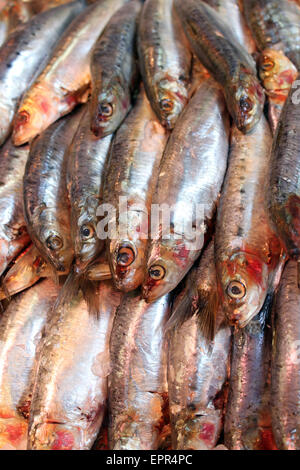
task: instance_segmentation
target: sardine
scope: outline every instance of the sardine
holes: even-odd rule
[[[68,113],[79,103],[86,102],[88,98],[91,78],[90,66],[91,52],[94,45],[109,19],[124,2],[124,0],[101,0],[86,8],[72,23],[61,38],[44,70],[37,78],[25,95],[20,106],[14,122],[13,141],[17,145],[30,141],[60,117]],[[55,11],[51,9],[48,13]]]
[[[187,102],[188,98],[188,88],[191,63],[191,53],[184,35],[179,21],[173,8],[173,0],[146,0],[142,12],[139,24],[138,39],[139,62],[142,76],[148,98],[161,123],[169,129],[173,128],[177,119]]]
[[[135,106],[117,133],[113,142],[105,178],[104,193],[104,203],[111,204],[114,208],[122,202],[121,198],[126,198],[124,203],[127,209],[127,220],[124,220],[122,207],[118,211],[118,219],[119,225],[116,229],[116,234],[112,229],[106,244],[108,257],[114,281],[117,287],[126,291],[133,290],[143,282],[146,269],[148,234],[148,220],[151,209],[152,198],[158,176],[159,166],[169,133],[159,122],[142,88]]]
[[[107,25],[103,33],[97,41],[92,54],[91,63],[92,87],[91,110],[91,129],[96,136],[102,137],[115,131],[120,125],[130,110],[131,104],[131,96],[138,76],[137,61],[135,50],[135,42],[137,22],[141,8],[141,4],[139,0],[132,0],[117,11]]]
[[[110,449],[117,450],[153,450],[157,449],[160,437],[160,432],[163,425],[167,394],[166,371],[166,343],[164,335],[164,326],[167,320],[169,312],[169,297],[165,296],[149,306],[142,298],[138,290],[125,295],[116,315],[113,327],[110,346],[111,350],[111,362],[113,366],[109,379],[109,411],[110,415],[109,434]]]
[[[111,369],[109,350],[109,343],[112,325],[116,309],[120,301],[120,292],[115,291],[110,281],[103,281],[98,288],[98,317],[89,315],[87,306],[80,292],[75,296],[67,309],[56,309],[52,314],[51,322],[48,326],[38,362],[38,371],[33,393],[29,421],[29,427],[28,448],[34,450],[86,450],[91,448],[98,434],[106,408],[108,375]]]
[[[238,43],[227,24],[213,8],[199,0],[187,0],[183,2],[179,0],[174,0],[175,7],[181,19],[186,34],[191,44],[193,50],[199,59],[212,75],[222,86],[228,109],[238,129],[245,133],[251,131],[261,118],[264,104],[264,92],[256,75],[256,65],[250,54]]]
[[[11,34],[6,42],[0,49],[0,144],[2,144],[8,136],[11,130],[12,122],[20,100],[23,94],[34,79],[46,64],[54,46],[64,30],[75,16],[82,8],[83,3],[79,0],[45,12],[35,16],[22,28],[19,28]]]
[[[270,379],[269,375],[271,352],[271,333],[270,325],[271,321],[272,295],[268,295],[263,307],[257,316],[253,318],[245,328],[234,333],[233,338],[233,348],[231,362],[228,400],[225,415],[224,433],[225,437],[225,445],[232,450],[277,450],[271,428],[270,397]]]
[[[270,129],[266,120],[263,116],[255,129],[251,134],[244,136],[235,126],[232,130],[229,164],[222,192],[217,217],[215,241],[215,254],[217,274],[221,301],[228,320],[240,327],[244,327],[261,309],[266,297],[268,290],[273,288],[273,278],[278,268],[282,247],[275,233],[270,226],[265,205],[265,186],[270,158],[270,152],[272,140]]]
[[[0,274],[2,274],[9,264],[29,243],[29,239],[24,218],[22,190],[23,184],[23,175],[30,147],[26,146],[15,148],[9,139],[0,150],[0,211],[1,215],[0,228]]]
[[[70,2],[70,0],[30,0],[30,4],[32,11],[36,14],[58,6]]]
[[[287,264],[284,271],[276,298],[275,309],[275,318],[272,359],[271,384],[271,407],[273,431],[277,445],[280,450],[300,450],[300,370],[299,366],[300,362],[299,357],[300,331],[299,325],[300,311],[300,293],[297,280],[297,263],[291,260]]]
[[[147,267],[148,272],[143,285],[143,296],[148,301],[152,301],[165,294],[175,288],[188,271],[200,253],[204,242],[204,235],[213,217],[220,190],[222,185],[227,163],[228,148],[229,120],[222,94],[217,84],[210,78],[205,78],[178,120],[165,150],[162,161],[153,203],[162,207],[163,203],[171,212],[169,225],[164,227],[168,222],[163,220],[153,226],[153,221],[151,221],[153,231],[149,249]],[[170,234],[164,232],[169,229]]]
[[[26,450],[28,422],[27,422],[36,370],[36,358],[37,348],[42,335],[42,331],[49,315],[49,311],[60,289],[50,280],[45,280],[32,288],[19,295],[12,301],[2,316],[0,322],[0,450]]]

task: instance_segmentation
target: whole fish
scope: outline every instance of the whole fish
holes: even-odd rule
[[[261,55],[258,62],[259,70],[259,75],[268,96],[268,119],[274,136],[278,124],[281,112],[292,84],[296,78],[298,73],[296,68],[293,64],[283,52],[272,49],[265,49]]]
[[[20,100],[23,94],[34,79],[46,64],[54,46],[64,30],[75,16],[79,13],[83,5],[82,1],[79,0],[45,12],[35,16],[22,28],[18,28],[10,36],[0,49],[0,145],[3,143],[10,133],[12,126],[12,122]]]
[[[243,0],[243,4],[245,15],[254,38],[259,49],[262,51],[268,48],[276,49],[284,52],[299,70],[300,66],[300,8],[293,2],[289,0]]]
[[[187,102],[188,98],[188,89],[191,64],[191,54],[179,21],[173,9],[173,0],[146,0],[144,5],[139,23],[138,42],[139,61],[144,84],[148,98],[161,123],[169,129],[173,128],[177,119]]]
[[[270,382],[269,377],[271,350],[271,343],[270,314],[272,303],[272,295],[268,295],[263,307],[257,316],[253,318],[245,328],[233,333],[233,347],[231,361],[228,399],[225,416],[224,432],[225,438],[225,445],[232,450],[276,450],[271,427],[270,404]]]
[[[265,186],[270,159],[270,152],[272,140],[270,129],[266,120],[263,116],[255,129],[251,134],[244,136],[235,126],[232,130],[229,164],[223,188],[217,217],[215,241],[215,256],[220,298],[225,314],[230,322],[243,328],[260,310],[265,300],[268,290],[273,288],[273,278],[280,266],[281,244],[270,226],[265,205]]]
[[[297,87],[300,83],[300,75],[299,74],[291,89],[280,116],[276,134],[274,138],[267,182],[267,197],[270,216],[279,235],[285,245],[289,256],[294,259],[300,259],[300,226],[299,219],[300,181],[299,177],[300,171],[300,161],[299,157],[300,143],[300,102],[299,91]]]
[[[165,296],[152,304],[146,304],[137,290],[125,295],[116,315],[113,327],[110,346],[111,352],[111,362],[113,366],[109,379],[109,412],[110,416],[109,431],[109,439],[110,449],[117,450],[156,450],[160,439],[160,433],[164,424],[164,414],[166,406],[167,391],[166,374],[166,343],[164,335],[164,326],[167,320],[169,312],[169,297]]]
[[[152,198],[158,176],[159,166],[168,136],[166,129],[160,124],[142,88],[135,106],[117,133],[113,141],[105,179],[103,200],[105,204],[110,204],[115,207],[121,203],[121,198],[126,198],[125,202],[127,210],[127,221],[123,220],[123,210],[120,206],[118,213],[118,219],[119,225],[116,229],[116,233],[112,232],[106,242],[108,257],[114,281],[117,287],[126,291],[133,290],[143,282],[146,268],[148,236],[148,218],[150,213]],[[127,224],[124,228],[120,224]]]
[[[29,239],[24,218],[22,190],[23,184],[23,176],[30,147],[26,146],[15,148],[9,139],[0,150],[0,211],[1,215],[0,226],[0,274],[2,274],[9,264],[29,243]]]
[[[34,450],[85,450],[91,448],[99,432],[106,407],[108,393],[107,384],[111,366],[109,352],[109,343],[112,325],[116,309],[120,301],[120,292],[116,292],[109,281],[103,281],[98,288],[98,316],[91,316],[80,292],[75,296],[67,309],[58,308],[53,312],[39,356],[37,376],[33,393],[29,422],[28,448]]]
[[[133,0],[126,4],[116,12],[108,23],[99,39],[96,42],[91,59],[92,92],[91,103],[91,129],[96,136],[102,137],[115,131],[119,126],[126,116],[131,106],[131,97],[138,74],[135,50],[135,42],[137,22],[141,8],[141,4],[139,0]]]
[[[284,271],[276,298],[275,309],[275,317],[272,360],[271,381],[271,402],[272,422],[273,430],[277,446],[281,450],[300,450],[300,382],[299,355],[300,333],[299,323],[300,301],[300,293],[297,281],[297,263],[291,260],[287,264]]]
[[[245,133],[251,131],[260,120],[264,104],[264,93],[256,74],[256,65],[250,54],[239,44],[228,25],[216,11],[208,5],[199,0],[188,0],[184,2],[180,0],[174,0],[174,5],[181,19],[186,34],[191,44],[193,50],[203,64],[222,87],[225,97],[228,109],[238,129]]]
[[[101,0],[86,8],[72,23],[62,37],[53,52],[48,64],[25,95],[20,106],[14,122],[13,141],[17,145],[30,141],[60,117],[70,112],[78,103],[86,102],[88,98],[91,78],[90,66],[91,52],[96,41],[109,19],[124,2],[124,0]],[[48,13],[56,11],[52,8]]]
[[[152,237],[149,248],[147,267],[148,272],[143,285],[143,296],[148,301],[152,301],[165,294],[175,288],[188,271],[200,253],[204,242],[204,235],[213,217],[227,165],[229,124],[228,116],[222,94],[217,84],[211,78],[207,78],[202,81],[200,86],[179,118],[167,144],[162,161],[153,203],[170,208],[170,222],[159,221],[155,225],[151,220],[152,230]],[[169,229],[170,234],[164,231]]]
[[[42,330],[48,318],[49,311],[58,293],[59,288],[50,280],[45,280],[13,299],[0,319],[0,450],[26,450],[28,422],[27,422],[35,376],[37,347],[42,336]]]
[[[24,204],[25,217],[29,234],[34,243],[40,251],[42,257],[50,263],[57,272],[64,273],[68,272],[74,255],[70,231],[70,209],[68,200],[66,174],[67,168],[68,150],[77,128],[83,110],[79,109],[75,114],[66,117],[58,121],[45,130],[42,134],[35,139],[31,146],[23,180]]]

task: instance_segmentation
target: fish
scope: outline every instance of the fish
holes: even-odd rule
[[[270,401],[270,367],[272,331],[270,326],[273,294],[267,296],[261,311],[250,321],[246,327],[233,333],[233,339],[228,398],[225,415],[224,430],[224,445],[231,450],[276,450],[271,424]]]
[[[167,144],[162,160],[153,202],[157,207],[166,208],[170,211],[170,217],[163,213],[160,221],[158,217],[156,223],[151,218],[151,239],[149,245],[147,267],[147,274],[143,283],[143,295],[147,302],[152,301],[174,289],[184,277],[200,254],[204,243],[204,236],[212,222],[224,177],[227,164],[229,132],[229,119],[222,93],[212,78],[204,78],[182,114],[179,118]]]
[[[105,411],[108,394],[108,376],[112,368],[109,352],[109,341],[115,312],[120,302],[121,293],[115,290],[110,281],[104,281],[99,283],[97,291],[99,316],[91,316],[81,292],[77,293],[67,309],[58,308],[52,311],[52,321],[48,324],[38,360],[38,369],[32,399],[29,420],[28,443],[28,450],[87,450],[91,448],[99,432]]]
[[[148,304],[142,299],[139,289],[125,294],[117,311],[112,330],[110,346],[111,362],[113,366],[109,379],[109,446],[111,450],[156,450],[160,441],[160,436],[164,423],[164,416],[167,405],[166,350],[166,340],[164,334],[164,327],[169,314],[169,295],[164,296],[152,304]]]
[[[2,274],[15,257],[31,242],[27,231],[24,217],[22,192],[23,184],[23,176],[30,147],[26,146],[15,148],[9,139],[0,150],[0,211],[1,215],[0,228],[0,274]]]
[[[114,283],[120,289],[126,291],[134,290],[143,282],[146,268],[148,239],[148,220],[151,209],[152,198],[155,188],[161,160],[169,133],[160,123],[153,111],[142,86],[135,106],[117,132],[113,141],[105,175],[103,198],[104,204],[109,204],[114,207],[119,206],[117,210],[118,226],[112,227],[106,241],[106,248]],[[123,204],[127,212],[125,221],[123,207],[119,204]]]
[[[243,7],[246,19],[256,42],[258,49],[263,50],[272,48],[283,52],[293,63],[298,70],[300,67],[300,7],[290,0],[281,0],[279,3],[278,0],[243,0]]]
[[[4,142],[9,135],[12,129],[14,117],[23,94],[46,64],[54,47],[64,30],[75,16],[79,13],[83,5],[79,0],[45,12],[35,16],[21,28],[17,28],[9,37],[0,49],[0,142],[0,146]]]
[[[266,49],[260,56],[258,61],[259,75],[268,96],[268,118],[272,133],[274,136],[276,130],[282,109],[287,97],[292,84],[298,75],[297,69],[283,52],[272,49]]]
[[[60,288],[50,280],[45,280],[15,297],[1,316],[0,323],[0,450],[26,450],[28,423],[28,417],[36,371],[37,353],[43,329],[49,317],[49,313]]]
[[[102,137],[116,131],[130,110],[132,101],[132,96],[138,77],[137,61],[135,49],[135,43],[137,23],[141,7],[140,1],[136,0],[132,0],[127,3],[114,14],[96,43],[92,53],[91,62],[92,91],[91,98],[91,130],[97,137]]]
[[[67,273],[73,260],[74,255],[70,230],[70,209],[67,192],[66,171],[67,173],[68,150],[78,126],[83,110],[80,109],[72,115],[65,117],[54,123],[32,142],[25,170],[23,181],[24,206],[25,218],[29,234],[34,243],[39,250],[44,260],[48,261],[53,267],[56,272]]]
[[[27,2],[17,1],[9,1],[6,5],[0,12],[0,47],[5,42],[9,34],[21,25],[27,22],[33,15],[31,7]]]
[[[90,66],[91,53],[96,41],[110,18],[124,2],[124,0],[100,0],[86,8],[72,23],[62,36],[53,52],[47,65],[24,95],[14,121],[13,138],[15,145],[20,145],[31,140],[39,134],[60,117],[70,112],[77,104],[86,102],[90,92],[91,73]],[[50,9],[48,14],[54,10]]]
[[[299,153],[300,143],[299,139],[300,133],[300,108],[299,91],[297,87],[300,83],[298,75],[290,90],[288,97],[282,110],[273,143],[267,179],[267,200],[268,212],[274,228],[282,241],[290,258],[296,260],[300,260],[300,230],[299,217],[300,183],[299,179],[300,169]]]
[[[242,134],[236,127],[232,128],[229,163],[221,195],[216,224],[215,243],[215,258],[220,301],[229,322],[243,328],[254,317],[258,314],[263,305],[268,291],[274,289],[274,283],[277,278],[276,274],[280,269],[285,253],[281,243],[270,223],[265,202],[266,197],[265,186],[270,159],[270,153],[272,142],[271,132],[267,120],[263,117],[251,134],[247,135]]]
[[[279,450],[300,450],[300,410],[299,393],[300,385],[299,362],[299,344],[300,335],[299,324],[300,296],[297,279],[297,264],[294,260],[289,260],[285,267],[276,297],[272,356],[271,375],[271,402],[272,424],[275,440]]]
[[[238,129],[244,133],[249,133],[258,123],[262,115],[265,97],[264,93],[256,74],[256,65],[252,57],[243,46],[239,44],[228,25],[214,9],[200,0],[188,0],[184,2],[174,0],[174,5],[178,14],[181,19],[184,31],[191,45],[193,51],[212,76],[222,87],[228,109]]]
[[[178,117],[188,101],[188,93],[192,56],[186,39],[177,16],[173,8],[173,0],[145,0],[139,23],[138,34],[138,50],[140,69],[148,99],[161,123],[169,130],[173,128]]]
[[[69,0],[32,0],[29,2],[32,10],[35,14],[48,10],[48,9],[56,7],[67,3],[71,1]]]
[[[177,315],[179,311],[183,314],[182,321],[173,328],[168,330],[168,388],[172,437],[172,448],[178,450],[205,450],[214,449],[218,442],[222,429],[223,410],[225,398],[225,390],[228,377],[228,370],[231,341],[231,329],[225,322],[224,312],[221,307],[209,305],[208,300],[216,295],[217,288],[214,261],[214,244],[211,243],[201,258],[199,266],[195,270],[194,277],[197,288],[191,302],[189,301],[190,295],[190,287],[189,282],[175,300],[174,309]],[[215,322],[215,333],[213,341],[203,334],[201,316],[207,317],[207,308],[214,308]]]

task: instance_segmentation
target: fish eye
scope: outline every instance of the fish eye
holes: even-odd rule
[[[17,117],[17,121],[18,125],[22,125],[28,123],[30,119],[30,115],[26,110],[22,110],[22,111],[18,113]]]
[[[167,98],[163,98],[160,102],[160,106],[163,111],[170,112],[173,110],[173,102],[169,99]]]
[[[47,238],[46,243],[47,247],[52,251],[55,251],[61,249],[63,245],[63,240],[57,235],[52,235]]]
[[[160,280],[164,278],[166,273],[165,268],[159,265],[154,265],[149,268],[149,276],[154,280]]]
[[[239,105],[241,110],[244,112],[248,112],[252,109],[253,105],[252,101],[248,97],[242,96],[239,101]]]
[[[246,288],[244,284],[242,282],[238,281],[231,281],[228,286],[226,290],[227,293],[229,297],[230,297],[233,299],[242,299],[246,294]]]
[[[89,224],[85,224],[81,226],[80,230],[80,234],[82,239],[87,240],[93,237],[94,233],[94,228]]]
[[[133,249],[128,246],[122,246],[124,247],[120,247],[117,254],[117,264],[121,266],[128,266],[132,264],[135,259],[135,254]]]
[[[262,64],[261,66],[262,70],[267,71],[268,71],[272,70],[275,64],[274,63],[269,57],[265,56],[264,55]]]
[[[113,108],[111,104],[109,103],[101,103],[99,106],[99,113],[100,117],[108,117],[112,116],[113,112]]]

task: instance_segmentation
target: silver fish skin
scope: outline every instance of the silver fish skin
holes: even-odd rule
[[[171,227],[169,239],[164,236],[164,231],[160,224],[152,228],[153,232],[149,246],[147,266],[147,275],[143,284],[143,296],[148,301],[152,301],[175,288],[190,268],[200,253],[204,242],[204,235],[214,214],[226,169],[228,152],[229,128],[229,120],[222,94],[217,84],[210,78],[205,78],[178,120],[165,149],[160,168],[157,185],[153,199],[153,204],[167,204],[168,208],[173,208],[170,219]],[[202,212],[197,214],[197,205],[201,205]],[[198,220],[203,215],[203,222]]]
[[[15,112],[23,94],[37,75],[45,66],[54,46],[64,30],[75,16],[80,12],[83,6],[83,2],[79,0],[50,10],[35,16],[22,28],[18,29],[12,33],[0,49],[0,117],[0,144],[3,143],[10,133]]]
[[[95,259],[104,246],[103,240],[99,239],[96,232],[98,219],[97,214],[97,209],[101,202],[102,198],[102,184],[105,164],[111,143],[112,135],[108,135],[102,139],[97,139],[90,130],[90,116],[89,109],[87,108],[79,124],[78,128],[71,145],[68,163],[68,169],[67,182],[71,208],[71,232],[73,243],[76,262],[76,268],[79,273],[86,268],[87,264]]]
[[[32,450],[87,450],[91,448],[99,432],[105,411],[108,395],[107,382],[111,367],[109,351],[109,343],[112,325],[116,309],[120,302],[120,293],[115,290],[110,281],[104,281],[99,284],[97,291],[98,299],[98,316],[91,316],[81,293],[73,298],[68,308],[57,308],[52,314],[52,318],[47,328],[44,342],[42,346],[39,359],[37,376],[33,393],[29,424],[28,448]]]
[[[265,96],[256,74],[256,65],[252,57],[243,46],[239,44],[228,25],[214,9],[200,0],[188,0],[184,2],[180,0],[174,0],[176,11],[181,19],[184,30],[190,42],[193,51],[202,63],[222,87],[226,101],[227,107],[237,127],[244,133],[249,133],[258,123],[262,115]]]
[[[299,353],[300,329],[299,321],[300,303],[300,294],[297,282],[297,263],[291,260],[287,264],[284,271],[276,298],[275,309],[275,315],[271,377],[271,401],[272,423],[276,444],[280,450],[300,450],[300,402],[299,398],[300,384]]]
[[[155,112],[163,125],[169,129],[173,128],[177,119],[187,102],[188,98],[188,88],[191,64],[191,53],[177,16],[173,8],[173,0],[147,0],[144,4],[139,23],[138,40],[138,48],[140,68],[148,98]]]
[[[49,312],[59,292],[59,287],[50,280],[45,280],[15,297],[1,316],[0,325],[0,450],[26,450],[28,422],[27,421],[36,371],[36,358],[38,346],[42,336],[42,331],[49,317]]]
[[[127,3],[114,14],[95,45],[91,59],[92,92],[91,103],[91,129],[96,136],[101,137],[116,131],[128,113],[131,107],[131,96],[138,77],[137,60],[135,48],[136,31],[141,5],[140,0],[132,0]]]
[[[23,181],[24,203],[25,218],[30,236],[41,253],[44,259],[48,261],[60,273],[68,272],[74,255],[70,231],[70,209],[67,192],[66,170],[67,171],[68,150],[77,128],[82,112],[82,108],[72,115],[63,118],[51,126],[35,139],[30,148]]]
[[[0,273],[1,275],[8,265],[25,247],[30,241],[27,231],[24,217],[22,192],[23,184],[23,176],[27,159],[29,152],[29,146],[25,146],[17,148],[13,146],[11,140],[8,140],[0,150],[0,211],[1,215],[0,228]]]
[[[127,217],[126,232],[119,230],[115,233],[111,233],[106,243],[108,257],[114,281],[117,287],[125,291],[134,290],[143,282],[146,268],[148,237],[148,223],[152,199],[156,184],[161,160],[168,136],[168,132],[160,123],[151,107],[144,90],[142,87],[136,104],[117,133],[113,141],[106,172],[105,179],[103,201],[116,207],[122,198],[127,198]],[[121,208],[118,215],[119,226],[123,222]]]
[[[225,415],[224,432],[224,443],[230,450],[272,450],[276,449],[272,434],[270,410],[270,379],[269,374],[270,368],[272,332],[270,326],[271,320],[272,294],[266,298],[265,304],[257,316],[253,318],[244,329],[234,332],[230,372],[229,391]]]
[[[116,315],[113,327],[110,346],[111,354],[112,371],[109,377],[109,411],[110,415],[109,432],[109,445],[112,450],[156,450],[160,439],[160,430],[163,424],[165,402],[167,394],[166,367],[166,345],[164,333],[164,326],[167,320],[169,312],[169,297],[165,296],[149,306],[141,297],[140,292],[136,290],[125,295]]]

